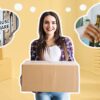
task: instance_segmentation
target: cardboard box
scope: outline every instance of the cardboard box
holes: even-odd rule
[[[77,64],[74,62],[67,62],[63,61],[59,62],[52,62],[36,61],[26,61],[26,62],[22,64],[22,91],[26,91],[43,92],[78,92],[79,90],[79,73],[78,64]]]

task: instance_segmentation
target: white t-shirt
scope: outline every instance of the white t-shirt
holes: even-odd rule
[[[61,49],[56,45],[52,45],[54,46],[47,47],[44,52],[44,60],[47,61],[59,61],[61,56]]]

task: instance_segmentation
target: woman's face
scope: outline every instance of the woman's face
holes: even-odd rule
[[[55,17],[54,17],[50,15],[49,15],[45,17],[43,22],[43,26],[44,32],[45,32],[47,36],[54,36],[54,34],[57,28],[56,20]]]

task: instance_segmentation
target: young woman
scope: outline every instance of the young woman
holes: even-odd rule
[[[39,39],[36,40],[32,42],[31,47],[31,60],[37,60],[54,61],[74,61],[73,47],[72,44],[71,40],[67,37],[63,37],[61,33],[61,31],[60,22],[58,17],[56,13],[51,11],[47,11],[49,12],[45,12],[41,15],[39,25]],[[68,93],[62,92],[37,92],[36,95],[36,100],[70,100],[70,95]]]

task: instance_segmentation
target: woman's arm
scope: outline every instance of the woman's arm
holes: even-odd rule
[[[36,51],[37,53],[37,40],[36,40],[32,42],[30,52],[30,54],[31,58],[30,56],[31,60],[36,60],[37,55]]]
[[[65,43],[67,48],[68,56],[69,56],[68,61],[74,61],[75,60],[74,57],[74,47],[72,42],[70,38],[66,37],[65,39]]]

